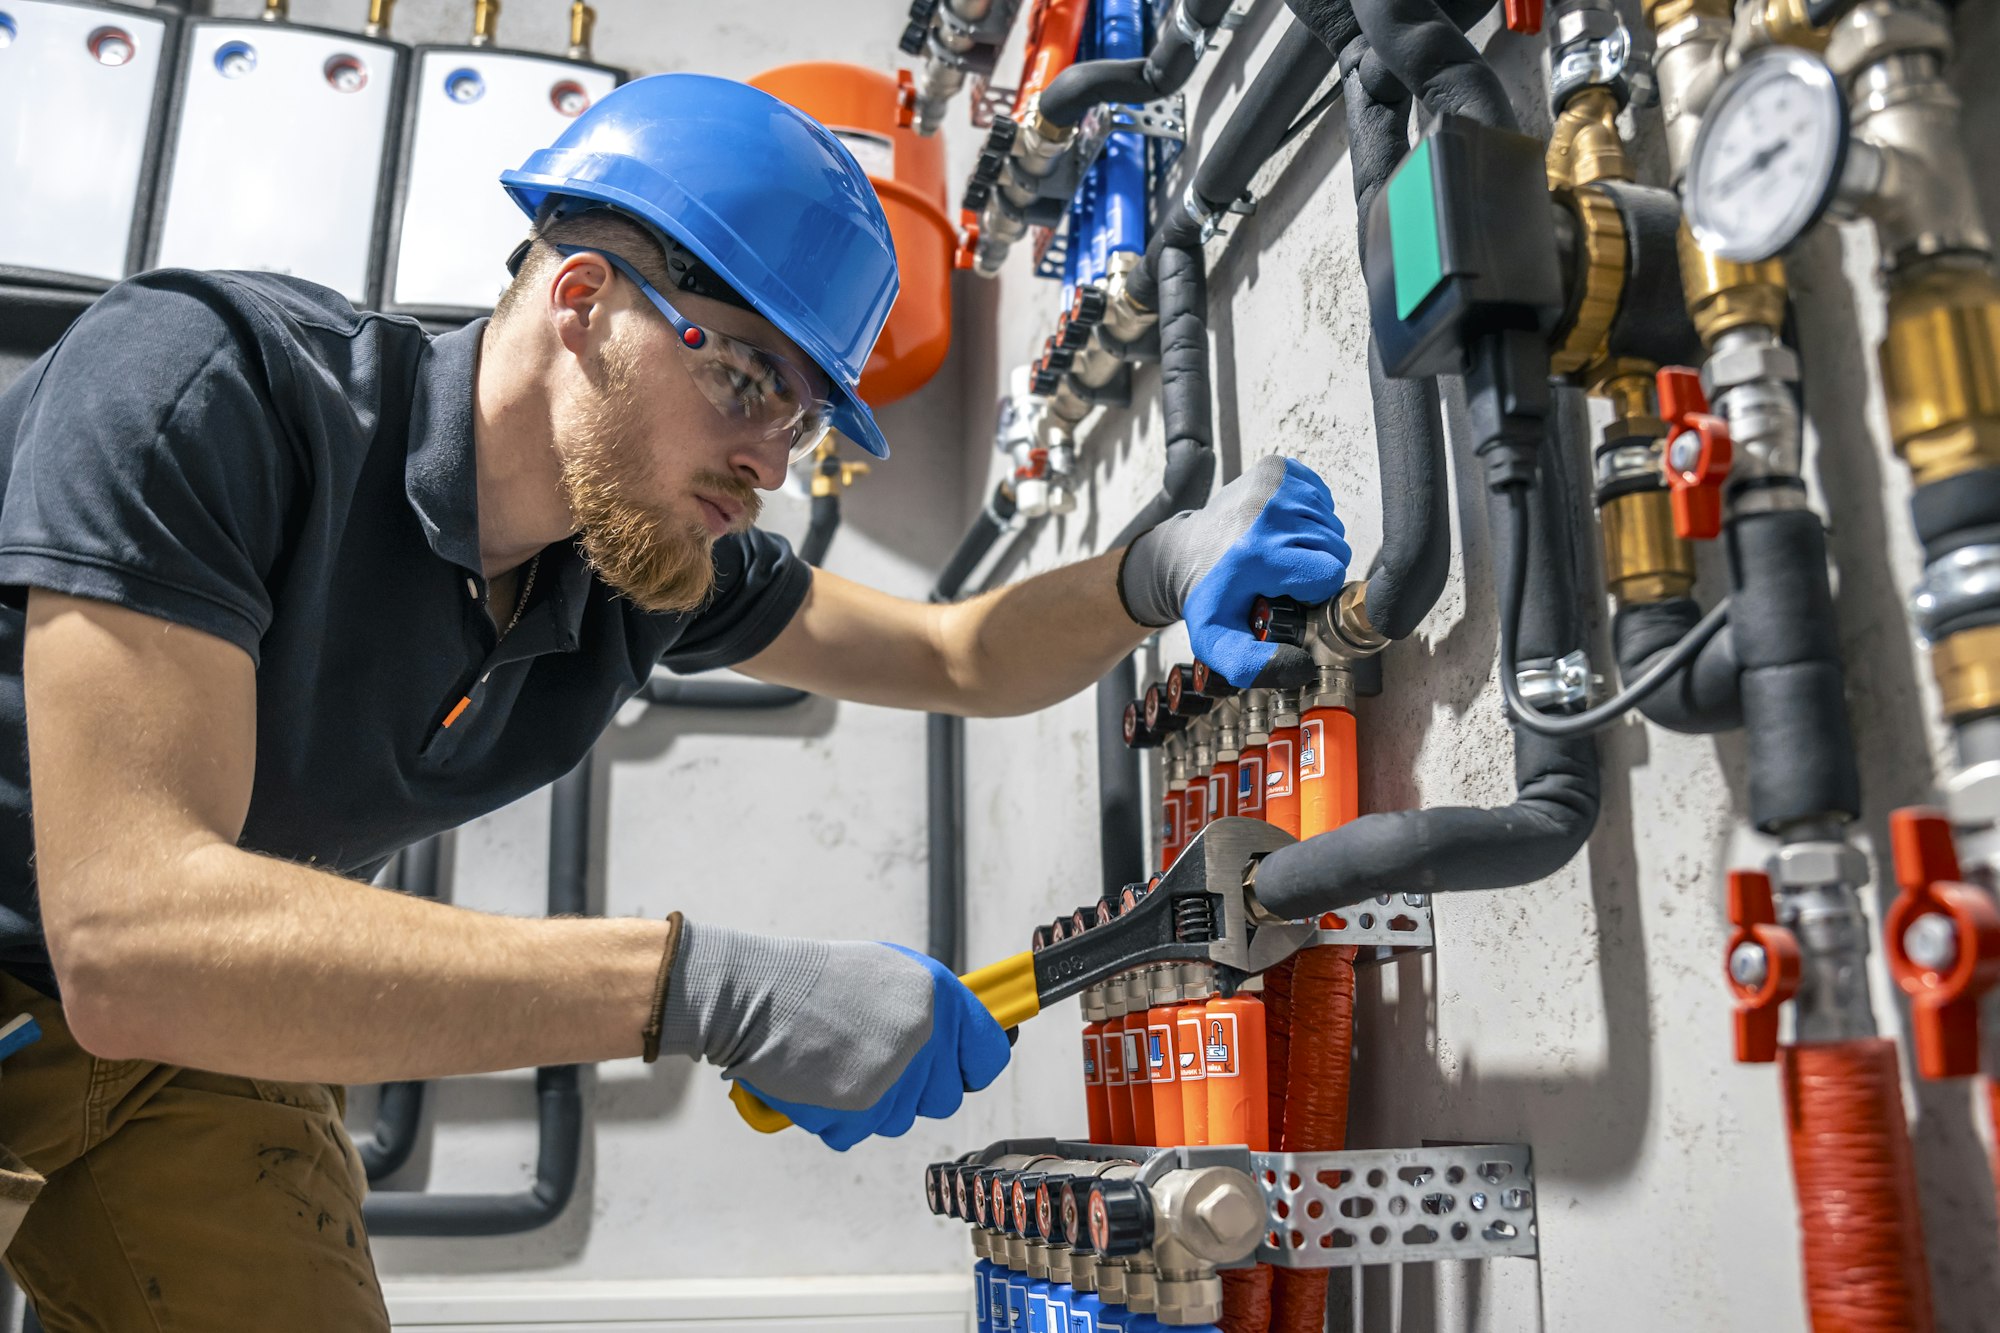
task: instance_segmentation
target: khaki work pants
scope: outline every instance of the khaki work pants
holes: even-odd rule
[[[0,1021],[28,1011],[45,1035],[0,1065],[0,1142],[48,1180],[5,1254],[5,1267],[29,1297],[48,1333],[385,1333],[389,1326],[361,1218],[366,1174],[342,1123],[343,1093],[325,1085],[252,1080],[139,1061],[101,1061],[76,1046],[57,1003],[0,973]]]

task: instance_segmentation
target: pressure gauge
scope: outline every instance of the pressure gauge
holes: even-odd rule
[[[1757,262],[1780,254],[1798,241],[1823,215],[1841,183],[1850,140],[1846,102],[1832,73],[1819,58],[1796,48],[1772,47],[1745,60],[1718,88],[1703,118],[1687,170],[1683,207],[1694,237],[1705,251],[1738,262]]]

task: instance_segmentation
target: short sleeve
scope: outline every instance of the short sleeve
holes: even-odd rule
[[[708,606],[687,620],[679,635],[659,660],[669,669],[681,674],[732,666],[754,657],[778,637],[802,604],[811,581],[812,567],[797,556],[785,538],[754,528],[746,532],[729,534],[716,542],[714,552],[717,575],[715,591]]]
[[[0,592],[17,603],[31,586],[106,601],[222,637],[257,658],[259,642],[273,615],[266,580],[281,554],[286,516],[300,470],[271,402],[270,374],[242,312],[227,305],[213,280],[170,270],[116,286],[85,313],[32,376],[25,403],[11,404],[12,432],[0,431],[6,490],[0,505]]]

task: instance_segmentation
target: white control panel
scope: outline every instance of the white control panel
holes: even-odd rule
[[[551,145],[577,115],[615,88],[619,77],[610,70],[549,57],[469,48],[437,48],[418,51],[407,154],[387,303],[391,308],[470,313],[490,309],[508,282],[505,258],[527,233],[528,221],[497,181],[502,171],[518,168],[531,152]]]
[[[158,266],[253,269],[296,275],[331,287],[357,303],[369,300],[373,256],[404,48],[347,34],[271,23],[194,22],[176,92],[177,112],[164,159],[161,216],[151,262]]]
[[[150,129],[171,34],[168,23],[139,11],[41,0],[0,0],[0,266],[107,284],[129,275],[136,211],[143,205]]]

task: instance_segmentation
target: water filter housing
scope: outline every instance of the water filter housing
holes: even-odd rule
[[[502,171],[518,167],[531,152],[551,145],[576,116],[625,80],[622,70],[543,54],[480,46],[426,46],[415,49],[415,72],[408,91],[401,166],[394,191],[382,308],[439,322],[460,322],[489,313],[508,280],[505,259],[526,234],[525,218],[497,181]]]
[[[147,255],[148,266],[259,270],[296,275],[332,288],[360,306],[372,303],[385,227],[384,211],[409,50],[400,44],[338,30],[259,20],[186,19],[160,175],[160,194]]]
[[[0,128],[0,240],[0,283],[96,292],[135,272],[140,264],[178,22],[173,12],[62,0],[0,0]]]

